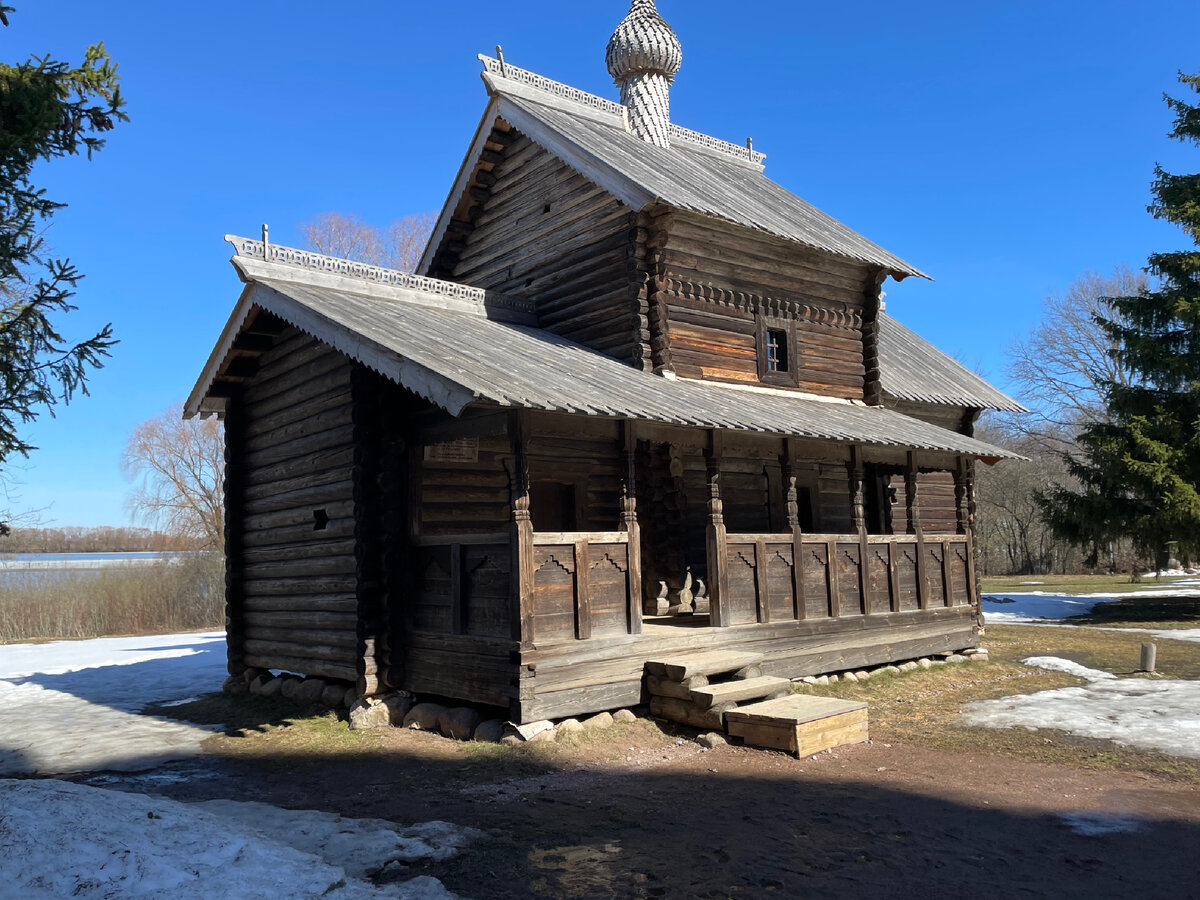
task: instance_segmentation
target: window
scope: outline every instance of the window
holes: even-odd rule
[[[792,386],[797,384],[797,361],[794,324],[791,320],[780,318],[768,318],[760,314],[757,321],[757,348],[759,380],[765,384]]]
[[[767,329],[766,344],[766,356],[767,372],[789,373],[788,357],[789,353],[787,338],[787,332],[781,329]]]

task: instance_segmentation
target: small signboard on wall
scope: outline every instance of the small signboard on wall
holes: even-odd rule
[[[478,461],[479,455],[479,442],[478,437],[471,437],[426,446],[424,452],[425,461],[456,463],[473,463]]]

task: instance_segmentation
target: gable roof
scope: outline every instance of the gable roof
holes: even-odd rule
[[[990,460],[1014,457],[1006,450],[883,408],[766,390],[740,389],[713,383],[667,378],[638,370],[590,349],[521,322],[522,314],[507,308],[501,298],[447,296],[439,286],[461,290],[464,286],[430,279],[394,284],[346,275],[344,268],[353,264],[240,238],[234,263],[247,287],[185,408],[185,415],[218,411],[205,401],[244,322],[255,308],[262,308],[455,415],[472,405],[491,405],[633,419],[697,427],[720,428],[902,448],[962,453]]]
[[[483,78],[492,99],[420,264],[420,271],[428,272],[459,201],[484,151],[484,137],[499,118],[636,211],[656,202],[718,218],[829,253],[878,266],[899,279],[912,275],[928,278],[924,273],[791,193],[762,174],[763,154],[672,125],[672,145],[665,149],[639,139],[628,132],[625,108],[617,104],[481,55],[485,68]]]
[[[1027,412],[1023,406],[1002,392],[884,312],[880,312],[878,319],[878,347],[881,389],[886,396],[898,399],[1011,412]]]

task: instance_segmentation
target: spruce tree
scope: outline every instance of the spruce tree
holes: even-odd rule
[[[77,66],[39,56],[14,65],[0,63],[0,465],[13,453],[25,455],[34,448],[19,435],[19,427],[60,402],[69,402],[76,390],[85,393],[88,373],[101,365],[113,342],[109,325],[84,340],[69,341],[59,332],[59,319],[76,308],[71,301],[82,274],[67,260],[50,257],[42,235],[52,215],[65,204],[51,199],[31,179],[36,163],[81,154],[89,156],[104,146],[101,135],[126,118],[116,67],[101,43],[87,48],[81,65]],[[12,7],[0,4],[0,26],[8,26]]]
[[[1098,320],[1115,341],[1121,361],[1136,375],[1131,384],[1104,383],[1104,398],[1110,422],[1090,425],[1078,438],[1079,454],[1069,462],[1078,489],[1055,488],[1041,498],[1047,522],[1060,535],[1090,549],[1092,565],[1100,549],[1121,536],[1131,539],[1138,550],[1161,567],[1171,549],[1184,561],[1200,556],[1200,243],[1200,174],[1171,174],[1156,165],[1150,214],[1180,226],[1197,248],[1150,255],[1146,271],[1156,279],[1155,289],[1113,299],[1114,316]],[[1200,146],[1200,106],[1167,95],[1166,102],[1176,117],[1169,137]],[[1179,74],[1180,83],[1200,95],[1200,75]]]

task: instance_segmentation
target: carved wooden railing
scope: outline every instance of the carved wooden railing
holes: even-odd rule
[[[975,601],[970,546],[964,535],[878,536],[807,534],[728,534],[725,541],[724,594],[714,601],[720,604],[718,621],[725,625],[867,615],[967,606]]]
[[[533,592],[528,599],[528,620],[531,633],[525,639],[544,642],[621,635],[640,631],[640,612],[630,576],[629,535],[625,532],[573,532],[569,533],[533,533]]]

